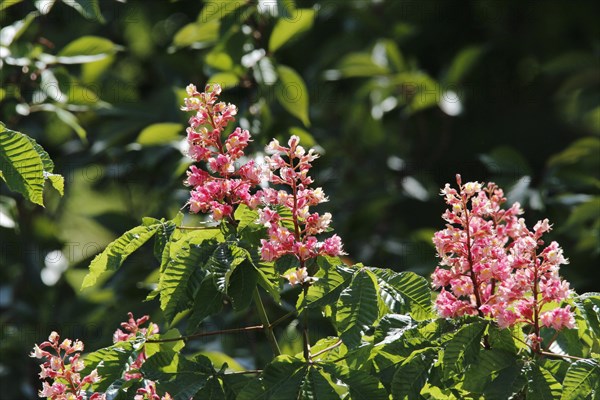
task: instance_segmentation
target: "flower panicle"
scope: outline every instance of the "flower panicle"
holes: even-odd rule
[[[193,164],[188,170],[184,184],[191,187],[189,206],[191,213],[210,213],[215,222],[232,217],[235,205],[243,204],[255,208],[258,202],[251,190],[262,181],[264,168],[252,160],[246,162],[238,168],[238,164],[251,140],[250,131],[237,127],[223,142],[222,137],[223,132],[230,122],[234,121],[237,114],[237,107],[232,104],[217,101],[222,90],[219,84],[207,85],[204,92],[199,92],[195,86],[191,84],[186,88],[187,96],[182,110],[193,112],[187,129],[188,155],[195,162],[205,164],[205,170]]]
[[[436,301],[437,310],[442,317],[457,317],[463,315],[477,315],[494,318],[500,327],[509,327],[519,323],[532,325],[538,336],[540,326],[551,327],[557,330],[575,327],[574,316],[568,305],[547,310],[549,304],[560,303],[570,296],[569,284],[559,276],[559,266],[569,262],[557,242],[546,244],[541,237],[552,228],[547,219],[538,221],[531,231],[520,216],[523,212],[518,202],[507,208],[502,207],[506,200],[502,189],[493,183],[468,182],[463,184],[461,177],[457,175],[458,190],[447,184],[440,192],[449,208],[442,215],[447,227],[435,233],[433,239],[440,262],[431,276],[433,287],[441,290]]]

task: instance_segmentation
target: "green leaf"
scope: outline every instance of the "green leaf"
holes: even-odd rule
[[[528,396],[533,399],[546,400],[557,400],[561,398],[561,386],[552,375],[551,373],[536,363],[533,363],[527,373],[528,381]]]
[[[315,11],[311,9],[296,9],[291,18],[280,18],[276,23],[271,34],[269,41],[269,52],[275,52],[289,41],[295,38],[312,27],[315,16]]]
[[[136,140],[136,142],[142,145],[147,146],[160,145],[179,140],[182,139],[183,125],[179,123],[157,123],[148,126],[142,130]]]
[[[86,142],[87,133],[83,127],[79,123],[76,116],[72,113],[66,110],[59,107],[54,107],[54,111],[57,117],[63,122],[75,131],[75,132],[82,141]]]
[[[253,265],[249,262],[243,262],[236,267],[231,274],[227,288],[227,294],[230,298],[234,310],[239,311],[246,309],[251,304],[251,300],[258,281],[258,274]]]
[[[354,400],[389,400],[389,396],[381,382],[374,376],[363,371],[346,367],[339,363],[327,363],[323,365],[323,369],[335,379],[340,381],[348,386],[350,396],[347,398]]]
[[[294,116],[301,120],[306,127],[310,126],[309,113],[309,94],[303,79],[296,71],[289,67],[280,64],[277,68],[277,73],[279,77],[275,90],[277,99],[284,109]]]
[[[106,390],[113,382],[123,377],[124,373],[129,370],[130,364],[133,358],[137,357],[137,350],[132,342],[119,342],[109,347],[104,348],[88,354],[84,356],[85,368],[81,372],[81,376],[85,376],[90,373],[93,369],[97,369],[100,379],[99,383],[95,385],[95,390],[102,392]]]
[[[100,60],[114,53],[116,49],[115,44],[109,40],[103,37],[93,36],[82,36],[66,45],[57,55],[57,62],[64,64],[75,64],[92,62]]]
[[[392,84],[399,86],[403,94],[401,100],[405,100],[408,107],[406,111],[411,114],[437,105],[442,95],[440,90],[441,86],[427,74],[423,72],[404,72],[394,76],[392,80]]]
[[[490,350],[481,351],[475,361],[466,369],[463,388],[469,391],[485,395],[485,399],[494,400],[500,400],[511,398],[513,394],[521,390],[522,384],[519,387],[519,378],[521,374],[522,363],[515,354],[502,350],[492,349]]]
[[[202,48],[207,47],[219,39],[219,32],[220,24],[218,20],[213,20],[205,23],[196,22],[188,24],[181,28],[175,35],[173,39],[173,45],[177,47],[184,47],[191,46],[195,48]]]
[[[370,78],[377,75],[384,75],[389,73],[389,69],[386,67],[375,63],[371,54],[367,53],[352,53],[347,55],[337,64],[336,68],[342,78],[358,77],[368,77]]]
[[[258,219],[258,212],[249,208],[249,207],[241,203],[234,212],[234,216],[235,220],[239,222],[237,227],[238,231],[243,231],[247,227],[255,223]]]
[[[177,312],[182,311],[191,306],[196,290],[201,284],[206,274],[204,266],[218,246],[213,239],[205,242],[195,243],[191,241],[185,243],[168,263],[166,269],[161,275],[158,289],[160,292],[160,305],[168,322],[172,322]]]
[[[598,361],[589,359],[590,360],[579,360],[571,364],[564,379],[561,400],[591,399],[594,392],[597,396],[600,391],[600,365]]]
[[[145,244],[151,237],[155,235],[161,224],[159,223],[148,226],[140,225],[128,231],[107,246],[105,250],[94,258],[89,267],[89,272],[84,279],[82,285],[82,289],[92,286],[96,283],[98,277],[107,271],[113,271],[121,267],[121,266],[128,256]]]
[[[482,322],[477,322],[465,325],[459,329],[456,333],[446,344],[442,359],[445,377],[449,376],[451,372],[457,372],[464,371],[465,367],[476,359],[481,349],[481,337],[487,325]]]
[[[64,194],[64,177],[58,174],[44,174],[45,178],[47,178],[51,183],[55,190],[57,190],[62,197]]]
[[[44,166],[42,158],[32,143],[26,135],[6,128],[4,124],[0,123],[0,170],[2,179],[6,182],[9,189],[20,193],[28,200],[36,204],[43,206]]]
[[[192,309],[192,312],[188,321],[189,329],[195,329],[207,317],[217,313],[223,308],[224,294],[217,289],[215,285],[213,275],[209,275],[204,278],[201,284],[196,295]]]
[[[394,375],[391,388],[394,399],[406,399],[410,400],[415,399],[421,399],[420,393],[428,378],[436,353],[435,349],[428,348],[416,351],[399,366]]]
[[[376,275],[378,284],[380,289],[380,295],[389,312],[398,313],[409,313],[416,321],[422,321],[432,317],[432,310],[431,291],[426,279],[412,272],[403,272],[397,273],[388,269],[371,268],[370,271]]]
[[[105,20],[101,13],[98,0],[63,0],[63,3],[73,8],[78,12],[84,17],[88,19],[97,21],[101,23],[105,23]]]
[[[247,2],[240,0],[209,0],[205,1],[205,5],[202,10],[197,19],[197,23],[217,22],[226,16],[232,13],[242,6]]]
[[[310,286],[306,295],[301,294],[296,305],[297,309],[301,311],[305,308],[312,308],[319,307],[333,303],[337,301],[341,292],[349,285],[352,279],[352,274],[342,269],[321,269],[316,276],[319,280]]]
[[[464,81],[467,75],[475,65],[479,59],[482,53],[482,46],[470,46],[460,50],[460,51],[454,58],[445,77],[445,83],[448,85],[456,85]]]
[[[220,73],[213,74],[207,82],[207,84],[218,84],[225,90],[236,86],[240,83],[240,79],[235,73],[229,72],[218,72]]]
[[[305,376],[308,368],[306,363],[300,359],[285,355],[280,355],[274,359],[271,363],[266,366],[259,380],[253,381],[244,388],[238,396],[236,400],[256,400],[260,399],[281,400],[297,399]]]
[[[365,269],[360,269],[354,276],[350,286],[342,291],[336,305],[337,310],[336,317],[336,325],[337,329],[340,333],[340,337],[349,348],[357,347],[361,342],[361,337],[364,331],[370,327],[378,319],[378,293],[375,278],[372,273]]]
[[[336,391],[330,382],[335,380],[321,369],[314,366],[310,366],[304,380],[301,390],[301,398],[304,399],[327,400],[337,400],[341,397]]]

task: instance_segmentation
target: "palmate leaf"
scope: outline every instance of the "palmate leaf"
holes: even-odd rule
[[[146,360],[141,369],[144,377],[157,382],[157,387],[161,390],[170,394],[174,400],[187,400],[196,396],[197,393],[204,388],[209,379],[216,374],[216,373],[209,359],[203,356],[198,356],[192,361],[173,351],[162,351],[155,354]]]
[[[209,274],[202,281],[195,297],[194,303],[191,314],[188,320],[188,325],[190,330],[196,329],[201,322],[208,316],[218,313],[223,308],[224,294],[217,289],[215,285],[213,276]]]
[[[556,380],[550,372],[537,363],[532,363],[526,373],[528,379],[527,388],[528,398],[543,400],[557,400],[561,398],[561,391],[562,387],[560,383],[556,381]]]
[[[277,400],[282,400],[297,399],[307,371],[308,367],[304,360],[285,355],[280,355],[269,364],[265,368],[259,379],[251,381],[238,395],[237,400],[258,400],[262,399]]]
[[[598,396],[600,392],[600,363],[596,360],[579,360],[573,363],[569,368],[563,382],[563,388],[561,400],[592,399],[594,394]]]
[[[516,393],[520,391],[526,382],[521,376],[521,372],[523,365],[522,361],[513,353],[496,349],[481,351],[475,361],[466,369],[463,388],[468,391],[474,393],[483,394],[486,399],[493,400],[502,400],[510,398]]]
[[[137,356],[139,349],[131,342],[119,342],[109,347],[104,348],[88,354],[84,356],[85,368],[81,372],[82,377],[88,375],[92,370],[97,369],[100,380],[93,388],[97,391],[103,392],[116,381],[122,378],[124,373],[129,370],[130,363],[134,361]]]
[[[101,275],[107,271],[114,271],[120,267],[130,254],[137,250],[156,234],[158,230],[162,225],[161,221],[153,219],[146,219],[144,224],[136,227],[128,231],[120,237],[108,245],[105,250],[94,258],[89,267],[89,272],[85,277],[82,284],[82,289],[93,286]]]
[[[304,380],[301,390],[301,399],[322,400],[338,400],[340,396],[330,382],[335,380],[328,374],[321,369],[314,366],[310,366]]]
[[[393,398],[401,400],[406,399],[410,400],[415,399],[421,399],[420,393],[427,380],[430,371],[437,352],[437,350],[430,348],[420,350],[416,351],[401,364],[397,369],[394,375],[391,386]]]
[[[349,286],[342,291],[336,305],[336,327],[342,340],[347,347],[352,348],[357,347],[361,342],[361,336],[365,329],[373,324],[377,319],[379,315],[378,302],[378,292],[375,278],[371,272],[365,269],[360,269],[355,274]]]
[[[389,400],[389,395],[380,381],[374,376],[358,369],[351,369],[339,363],[327,363],[322,366],[324,371],[331,375],[336,380],[347,386],[350,394],[347,398],[354,400]]]
[[[184,310],[190,306],[197,289],[194,285],[200,286],[207,272],[203,268],[218,247],[217,243],[212,239],[208,239],[198,244],[190,242],[180,248],[178,253],[169,262],[164,272],[161,274],[158,287],[160,294],[160,306],[164,313],[166,319],[170,324],[177,313]]]
[[[32,141],[24,134],[6,128],[4,124],[0,123],[0,176],[6,183],[11,190],[22,194],[25,198],[33,203],[43,206],[44,170],[44,163],[41,156],[37,151]]]
[[[351,271],[345,268],[333,268],[329,269],[322,269],[315,275],[318,279],[314,284],[310,286],[306,295],[300,294],[296,307],[300,312],[305,308],[314,308],[319,307],[336,302],[343,290],[349,285],[352,280],[353,275]]]
[[[481,349],[481,337],[486,327],[485,322],[475,322],[462,326],[451,339],[446,343],[442,358],[442,362],[444,370],[444,376],[448,377],[454,372],[464,371],[465,367],[476,359]]]
[[[422,321],[432,317],[432,309],[431,292],[426,279],[412,272],[403,272],[397,273],[388,269],[372,268],[370,270],[377,278],[377,282],[380,288],[381,297],[387,308],[386,312],[401,313],[410,313],[413,318],[418,321]]]

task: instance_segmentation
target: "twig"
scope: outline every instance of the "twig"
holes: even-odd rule
[[[268,340],[272,348],[274,355],[277,356],[281,354],[281,351],[278,344],[273,331],[273,325],[269,323],[268,317],[265,310],[264,306],[262,302],[258,287],[256,287],[254,291],[253,298],[256,305],[260,320],[263,324],[262,326],[264,330]]]
[[[245,370],[243,371],[234,371],[224,374],[225,375],[235,375],[252,374],[260,374],[264,371],[262,370]]]
[[[246,327],[236,328],[206,332],[201,332],[190,335],[174,338],[154,339],[150,339],[145,342],[148,343],[159,343],[179,341],[181,340],[186,341],[193,338],[211,336],[223,334],[228,334],[249,331],[259,330],[264,328],[264,325],[258,325]]]
[[[341,345],[343,343],[341,339],[339,339],[336,343],[311,355],[311,359],[316,357],[326,352],[334,349]]]
[[[563,358],[567,358],[577,360],[586,360],[586,358],[583,358],[575,356],[567,355],[563,355],[545,351],[540,351],[539,353],[550,357]]]

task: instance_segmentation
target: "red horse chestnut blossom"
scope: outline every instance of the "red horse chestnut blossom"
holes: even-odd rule
[[[257,206],[257,199],[249,191],[262,181],[262,168],[253,161],[248,162],[236,170],[236,164],[244,154],[244,150],[250,142],[250,133],[238,127],[223,141],[222,134],[229,123],[234,120],[237,110],[235,105],[217,102],[222,88],[218,85],[207,85],[204,92],[198,92],[195,86],[190,84],[186,89],[188,96],[182,110],[196,112],[189,120],[189,126],[186,131],[189,148],[188,154],[196,162],[204,162],[209,172],[192,165],[187,172],[185,184],[192,187],[188,204],[192,213],[209,212],[216,221],[231,217],[235,204],[245,204],[252,207]]]
[[[90,388],[92,384],[98,382],[100,378],[96,369],[82,379],[80,373],[85,367],[83,360],[80,359],[80,353],[84,347],[82,341],[66,339],[61,342],[58,333],[53,331],[49,336],[48,340],[39,345],[35,344],[33,352],[29,356],[45,360],[41,365],[40,379],[43,380],[43,389],[38,393],[40,397],[56,400],[70,399],[79,400],[87,399],[86,389]],[[88,398],[92,400],[102,399],[103,395],[99,393],[94,393]],[[53,381],[51,384],[47,380]]]
[[[557,329],[574,328],[575,322],[569,306],[548,308],[553,304],[558,304],[570,296],[569,284],[559,276],[559,265],[567,263],[558,244],[554,241],[544,247],[543,234],[552,229],[547,219],[538,222],[530,232],[523,218],[518,218],[523,212],[518,203],[507,209],[500,208],[506,201],[502,190],[493,183],[483,184],[471,181],[462,186],[460,175],[456,175],[459,191],[447,184],[441,192],[450,208],[446,210],[442,216],[447,222],[446,228],[435,233],[433,240],[441,262],[432,275],[433,288],[442,288],[436,300],[437,311],[444,317],[457,317],[463,315],[475,315],[493,317],[500,327],[508,327],[520,323],[528,324],[533,327],[531,342],[533,351],[539,351],[541,325]]]
[[[315,236],[328,230],[331,220],[331,213],[320,214],[315,212],[311,213],[309,208],[327,200],[321,188],[309,188],[313,181],[308,174],[313,162],[318,156],[311,148],[308,152],[299,144],[300,140],[297,136],[292,136],[288,142],[288,147],[280,145],[275,139],[267,147],[267,151],[273,155],[265,158],[270,170],[269,182],[273,184],[288,187],[290,191],[267,188],[258,193],[264,206],[259,212],[259,221],[268,228],[268,239],[261,239],[261,255],[264,260],[269,261],[275,260],[287,254],[295,255],[299,262],[298,270],[285,277],[293,284],[302,284],[311,280],[305,268],[306,260],[322,255],[337,256],[344,254],[340,237],[335,234],[321,242]]]

